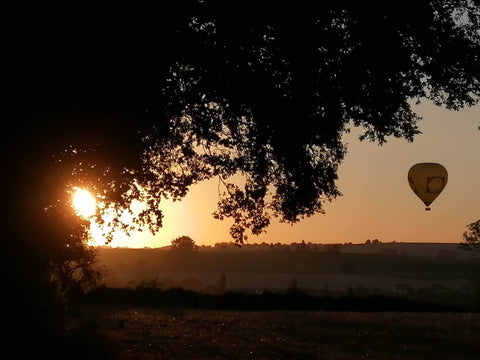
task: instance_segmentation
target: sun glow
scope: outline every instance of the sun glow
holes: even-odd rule
[[[87,190],[83,189],[77,188],[73,196],[73,206],[77,214],[85,218],[88,218],[95,214],[97,204],[95,199]]]
[[[127,211],[121,212],[120,215],[111,209],[105,208],[103,203],[96,200],[94,196],[86,190],[81,188],[75,188],[72,194],[72,206],[77,215],[90,221],[87,244],[91,246],[127,247],[136,248],[151,247],[155,248],[169,245],[172,239],[187,234],[195,234],[200,229],[207,229],[216,224],[205,226],[194,216],[198,211],[209,215],[215,208],[202,209],[201,204],[205,204],[211,195],[205,188],[217,189],[218,185],[216,181],[211,181],[204,184],[193,191],[198,201],[194,203],[185,201],[174,201],[170,199],[163,199],[159,209],[164,213],[163,226],[156,234],[152,234],[147,227],[142,227],[141,231],[133,230],[127,234],[121,229],[113,229],[113,238],[109,242],[106,237],[112,230],[110,223],[117,217],[125,226],[133,225],[133,218],[146,209],[147,205],[135,200],[130,207],[131,212]],[[93,216],[98,206],[102,211],[102,220],[100,224]],[[215,201],[211,202],[215,207]],[[228,233],[228,227],[224,232]],[[217,221],[210,218],[211,221]]]
[[[127,247],[133,248],[154,247],[160,247],[169,245],[172,239],[182,235],[185,231],[192,233],[189,227],[195,227],[196,223],[195,221],[184,222],[185,217],[192,218],[191,213],[193,211],[182,205],[178,202],[174,202],[170,200],[164,199],[160,208],[164,214],[163,227],[155,234],[151,234],[148,228],[143,227],[141,231],[133,230],[128,234],[121,229],[113,231],[113,237],[112,241],[107,243],[107,239],[105,235],[112,229],[108,224],[113,220],[116,215],[111,211],[107,210],[103,216],[102,216],[104,223],[100,224],[92,220],[90,227],[90,237],[88,244],[92,246]],[[140,202],[134,201],[130,207],[131,213],[125,211],[119,219],[123,224],[132,225],[132,219],[147,207]]]

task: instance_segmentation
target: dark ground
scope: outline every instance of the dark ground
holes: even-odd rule
[[[477,359],[480,352],[480,313],[469,313],[363,312],[281,311],[229,311],[207,310],[176,310],[133,308],[110,310],[93,307],[72,318],[71,329],[90,326],[98,337],[105,337],[117,359],[290,359],[386,359],[390,360],[409,359]]]

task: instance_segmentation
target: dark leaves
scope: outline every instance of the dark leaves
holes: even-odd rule
[[[227,184],[215,217],[233,219],[232,235],[239,243],[245,239],[247,229],[255,235],[265,230],[272,215],[290,223],[323,211],[323,203],[340,195],[335,183],[338,167],[347,151],[340,139],[351,124],[365,128],[364,139],[384,143],[390,135],[411,141],[418,132],[417,123],[420,119],[411,109],[410,102],[425,98],[454,109],[474,104],[480,92],[479,39],[480,12],[477,3],[465,0],[433,1],[410,1],[400,4],[386,4],[323,2],[294,8],[276,3],[274,12],[268,3],[244,2],[234,5],[212,0],[175,3],[164,7],[151,25],[147,20],[137,41],[112,41],[109,47],[93,46],[77,56],[64,56],[73,50],[62,48],[62,65],[47,60],[56,56],[55,46],[50,46],[41,62],[42,71],[49,74],[49,82],[34,74],[39,68],[34,66],[21,76],[26,83],[31,75],[28,91],[17,85],[11,93],[13,118],[19,119],[15,134],[20,134],[23,143],[8,142],[11,152],[36,164],[38,171],[48,165],[57,184],[86,187],[116,212],[129,211],[133,201],[143,202],[146,206],[135,219],[135,227],[147,226],[154,233],[161,225],[162,214],[158,209],[162,198],[180,199],[186,195],[190,186],[215,176],[225,182],[233,176],[242,177],[243,186]],[[59,192],[51,189],[42,201],[42,208],[57,201]]]

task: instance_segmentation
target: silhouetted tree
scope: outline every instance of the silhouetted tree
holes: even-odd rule
[[[128,210],[132,200],[144,201],[148,208],[135,218],[136,226],[148,226],[153,232],[161,226],[162,214],[158,205],[163,197],[182,198],[194,183],[218,176],[225,186],[215,217],[233,219],[231,234],[236,241],[242,242],[248,229],[256,235],[268,227],[270,215],[291,223],[323,210],[323,203],[340,195],[335,183],[338,167],[346,151],[340,137],[352,125],[365,127],[363,138],[383,142],[390,135],[413,140],[419,118],[412,110],[409,101],[425,98],[453,109],[477,103],[479,90],[478,31],[478,5],[468,0],[440,0],[380,4],[367,2],[306,4],[295,10],[288,4],[276,4],[275,9],[246,1],[235,5],[214,1],[193,1],[170,4],[158,9],[154,24],[131,43],[120,32],[117,38],[102,38],[104,33],[90,22],[91,38],[82,25],[80,33],[75,33],[75,23],[54,34],[30,33],[31,37],[20,38],[23,48],[36,50],[36,36],[43,38],[41,57],[25,66],[28,57],[18,59],[10,78],[8,99],[11,106],[10,120],[15,126],[15,136],[6,138],[10,150],[12,174],[26,183],[17,185],[16,201],[27,196],[37,204],[33,211],[42,211],[48,205],[59,207],[70,201],[63,190],[78,186],[85,187],[100,197],[106,209]],[[227,180],[236,173],[245,175],[245,185],[241,187]],[[43,174],[34,191],[28,184],[33,174]],[[79,53],[79,40],[90,44]],[[21,159],[28,167],[20,167],[16,159]]]
[[[227,287],[227,283],[226,276],[224,273],[221,273],[221,274],[218,287],[218,291],[222,293],[226,291]]]
[[[478,256],[477,255],[480,250],[480,219],[474,222],[467,225],[467,230],[463,234],[463,240],[459,247],[465,250],[472,251],[473,256]],[[476,268],[473,271],[469,279],[476,291],[477,303],[480,309],[480,264],[477,264]]]
[[[309,249],[307,245],[303,239],[301,243],[298,248],[300,252],[305,252],[309,250]]]
[[[480,250],[480,219],[467,225],[467,230],[463,234],[463,240],[460,244],[460,248],[464,250],[471,251],[474,256],[478,256],[477,255]],[[480,262],[474,269],[472,273],[469,278],[469,282],[473,285],[476,293],[478,307],[480,308]]]
[[[475,251],[475,252],[480,250],[480,220],[476,220],[478,221],[471,223],[467,225],[467,229],[468,230],[463,233],[463,240],[461,244],[460,245],[463,249],[471,251]]]
[[[325,253],[330,254],[339,254],[341,251],[341,245],[339,244],[326,244],[325,243],[324,248]]]
[[[296,278],[293,278],[291,282],[288,284],[286,292],[288,294],[296,294],[299,290],[298,286],[298,282]]]
[[[480,90],[480,71],[478,31],[480,19],[478,2],[466,0],[420,0],[397,3],[351,2],[317,2],[296,7],[290,4],[249,2],[195,1],[171,1],[156,8],[150,21],[143,16],[138,28],[119,17],[85,14],[49,17],[36,11],[32,18],[22,10],[18,19],[12,11],[2,24],[11,30],[3,43],[5,75],[2,79],[2,118],[8,122],[2,130],[3,180],[6,233],[1,252],[3,273],[16,275],[7,284],[6,308],[35,308],[40,299],[49,299],[53,290],[49,286],[55,263],[82,263],[82,254],[73,249],[84,246],[88,225],[71,210],[71,191],[77,186],[91,191],[102,204],[95,219],[104,222],[102,215],[113,212],[112,229],[132,230],[147,226],[153,233],[161,227],[163,215],[159,207],[162,198],[181,199],[195,183],[217,176],[224,188],[214,217],[233,219],[230,233],[237,243],[266,230],[272,216],[292,224],[307,216],[323,212],[323,203],[340,195],[335,183],[338,167],[347,150],[340,137],[353,125],[365,128],[362,138],[383,143],[391,135],[413,141],[420,117],[411,110],[411,100],[429,99],[452,110],[476,104]],[[147,207],[135,217],[133,225],[121,223],[121,213],[128,212],[133,201],[141,201]],[[229,179],[236,173],[244,176],[244,185],[235,184]]]
[[[172,240],[171,243],[173,249],[183,251],[192,251],[197,249],[198,247],[195,243],[193,239],[188,236],[181,236]]]

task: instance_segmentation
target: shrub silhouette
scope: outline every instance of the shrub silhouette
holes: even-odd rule
[[[194,241],[193,239],[188,236],[181,236],[176,238],[171,241],[172,249],[185,252],[196,250],[198,249],[198,247]]]

